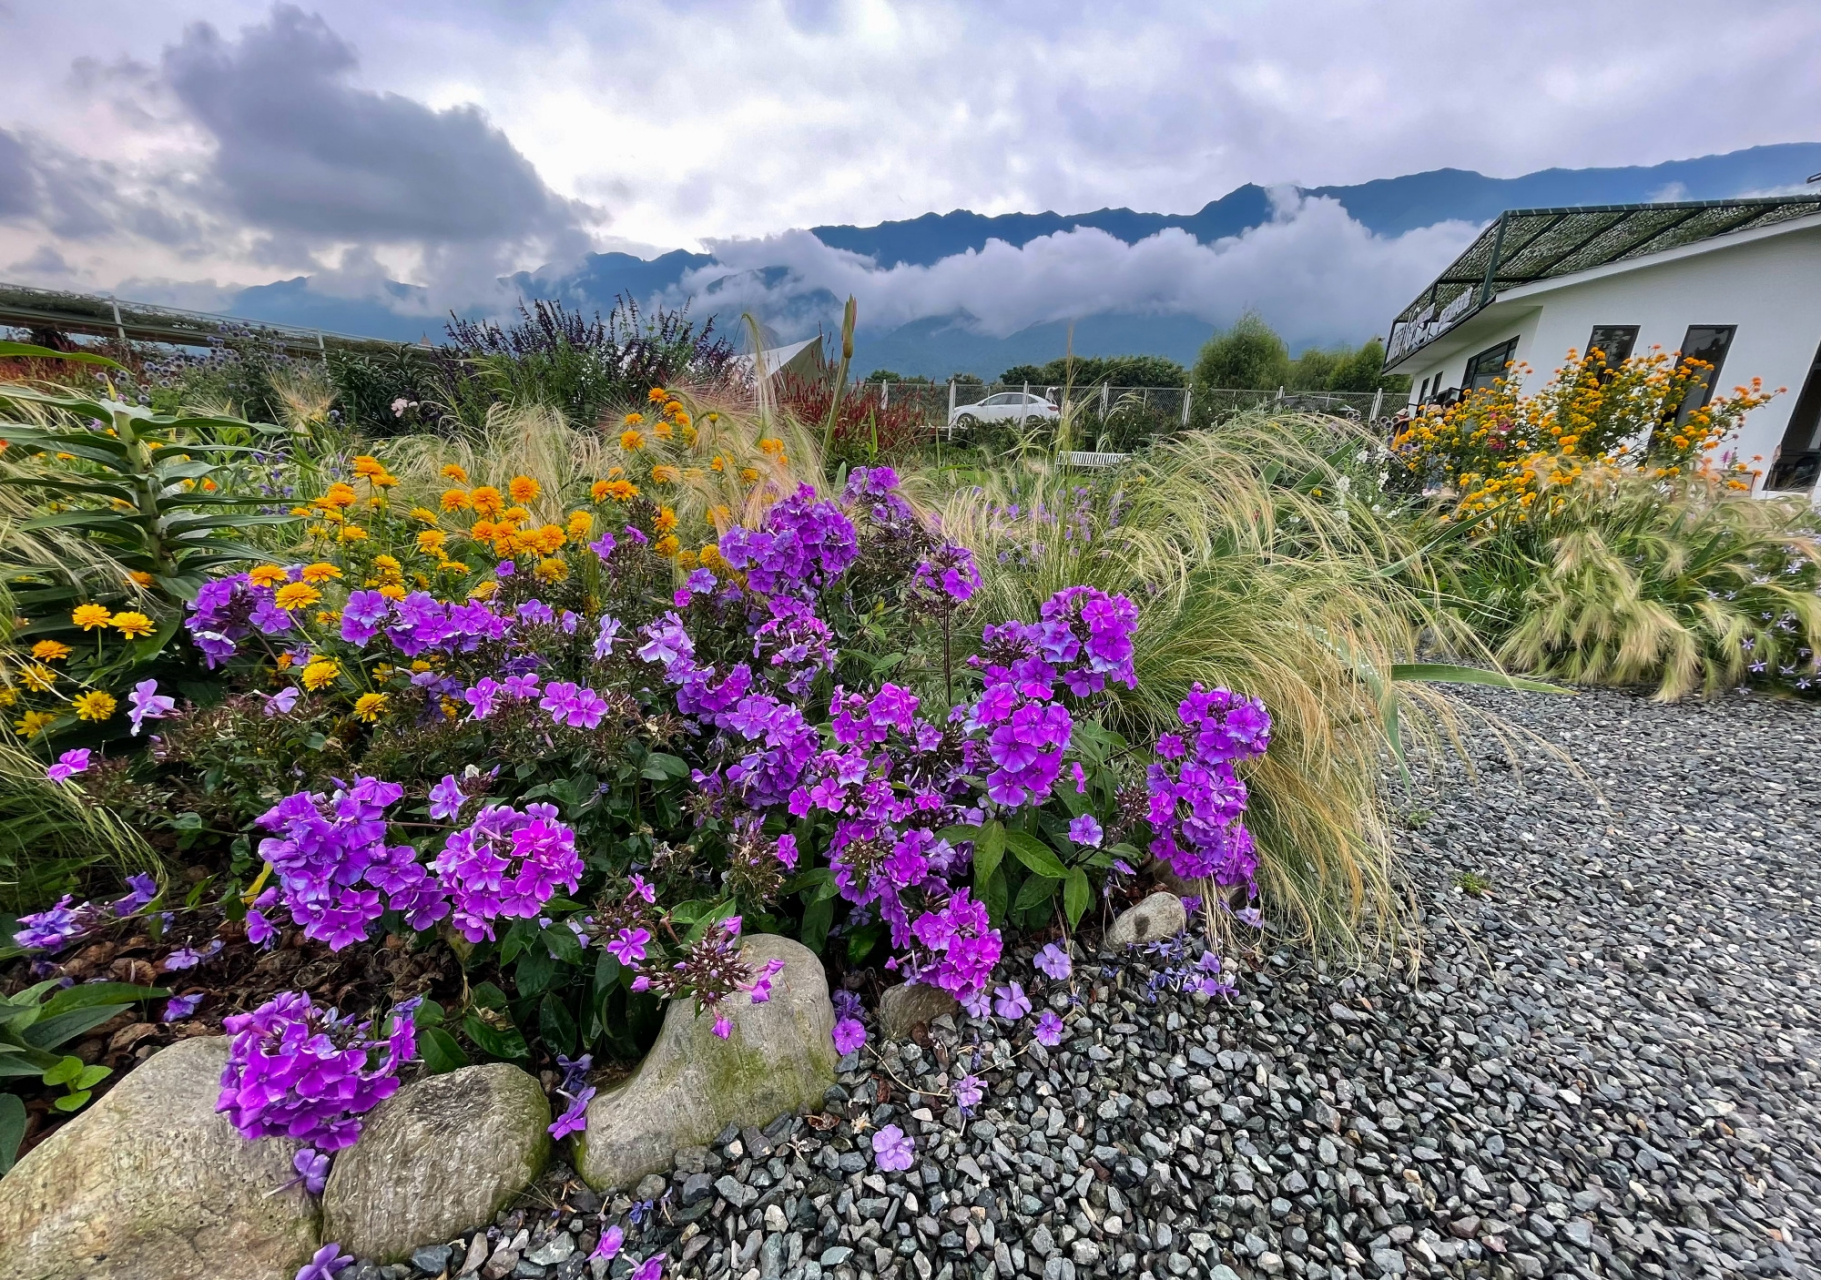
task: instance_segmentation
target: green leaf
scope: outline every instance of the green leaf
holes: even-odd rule
[[[1540,681],[1513,676],[1503,673],[1463,665],[1424,663],[1392,664],[1390,677],[1395,680],[1485,685],[1521,691],[1574,696],[1574,690]]]
[[[0,1176],[10,1171],[17,1158],[18,1149],[23,1140],[27,1121],[27,1113],[23,1102],[16,1094],[0,1094]]]
[[[500,957],[502,965],[510,963],[527,949],[532,939],[537,936],[538,928],[534,920],[522,919],[515,922],[507,932],[501,943]]]
[[[76,1078],[74,1083],[77,1090],[89,1090],[103,1079],[112,1074],[112,1068],[98,1064],[86,1067]]]
[[[1025,881],[1019,893],[1014,910],[1020,915],[1053,897],[1061,885],[1061,880],[1040,876],[1033,876]]]
[[[23,1038],[29,1045],[46,1050],[52,1050],[111,1019],[127,1006],[116,1004],[74,1010],[49,1018],[42,1018],[24,1031]]]
[[[469,1065],[469,1059],[453,1036],[440,1025],[420,1030],[418,1038],[418,1048],[427,1069],[431,1074],[443,1074]]]
[[[43,1083],[49,1086],[57,1086],[69,1084],[77,1078],[85,1064],[78,1058],[72,1055],[62,1057],[54,1067],[42,1073]]]
[[[857,964],[863,961],[873,950],[883,935],[883,926],[876,922],[854,930],[848,934],[847,957],[850,964]]]
[[[446,1011],[439,1002],[425,998],[418,1006],[413,1015],[413,1024],[421,1030],[440,1027],[445,1023]]]
[[[168,997],[171,993],[167,988],[145,987],[119,982],[98,982],[78,985],[62,991],[42,1005],[44,1015],[48,1017],[100,1004],[122,1005],[135,1001]]]
[[[13,357],[62,360],[111,368],[126,373],[131,372],[110,358],[84,351],[64,352],[32,344],[0,339],[0,357]]]
[[[1005,918],[1007,910],[1008,888],[1003,867],[996,869],[984,886],[980,888],[980,899],[987,907],[990,920],[995,924],[1001,923]]]
[[[1061,862],[1054,851],[1028,833],[1017,831],[1008,831],[1005,838],[1015,857],[1030,870],[1039,876],[1053,880],[1061,880],[1067,877],[1069,871]]]
[[[508,1006],[508,1001],[503,991],[494,983],[487,981],[474,986],[471,995],[472,1001],[478,1007],[494,1011],[504,1011]]]
[[[463,1030],[478,1047],[492,1058],[504,1060],[521,1060],[529,1057],[529,1049],[522,1033],[514,1026],[509,1025],[503,1029],[495,1027],[484,1021],[477,1015],[471,1014],[463,1021]]]
[[[520,996],[535,996],[546,990],[555,972],[556,962],[544,947],[526,949],[520,957],[515,972],[516,982]]]
[[[621,966],[619,960],[603,947],[599,950],[594,981],[594,987],[597,995],[608,993],[620,980]]]
[[[74,1112],[90,1100],[91,1094],[87,1089],[67,1094],[54,1100],[53,1105],[56,1109],[66,1112]]]
[[[1003,857],[1006,840],[1005,828],[1000,821],[994,820],[981,828],[973,854],[974,878],[977,892],[982,891],[981,887],[988,882],[998,869]]]
[[[550,993],[544,997],[539,1010],[539,1030],[542,1040],[551,1051],[569,1056],[576,1052],[577,1029],[573,1017],[566,1004],[557,993]]]
[[[687,762],[678,757],[662,752],[652,752],[646,759],[641,771],[643,777],[656,781],[679,779],[688,777],[691,771]]]
[[[833,902],[819,899],[809,905],[804,912],[800,932],[800,941],[813,952],[821,954],[833,916]]]
[[[1064,884],[1064,907],[1071,929],[1076,927],[1092,901],[1092,889],[1085,871],[1078,867],[1073,869]]]
[[[579,939],[567,925],[559,922],[543,930],[540,936],[547,950],[556,960],[573,965],[580,965],[583,960],[583,950]]]

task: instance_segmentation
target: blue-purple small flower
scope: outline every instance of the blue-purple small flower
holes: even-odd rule
[[[908,1170],[914,1162],[914,1140],[897,1126],[889,1124],[876,1131],[871,1139],[877,1167],[884,1171],[899,1171]]]

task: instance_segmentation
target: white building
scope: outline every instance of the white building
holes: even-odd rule
[[[1778,198],[1506,211],[1395,320],[1388,339],[1386,371],[1411,375],[1413,406],[1491,383],[1511,360],[1533,367],[1528,386],[1538,389],[1569,353],[1600,347],[1611,363],[1654,346],[1709,361],[1716,371],[1681,411],[1697,409],[1711,394],[1760,377],[1767,389],[1789,389],[1746,417],[1738,443],[1741,459],[1761,458],[1760,491],[1816,491],[1821,465],[1821,193]]]

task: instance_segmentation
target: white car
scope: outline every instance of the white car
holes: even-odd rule
[[[982,424],[997,423],[1022,424],[1035,421],[1056,421],[1060,415],[1059,407],[1039,394],[1020,392],[1000,392],[975,403],[956,406],[949,416],[950,429],[968,429]]]

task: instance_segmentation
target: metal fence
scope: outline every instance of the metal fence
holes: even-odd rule
[[[1159,429],[1172,422],[1180,427],[1216,421],[1253,409],[1275,407],[1288,412],[1311,412],[1368,421],[1393,413],[1404,405],[1405,397],[1397,393],[1298,392],[1283,388],[1242,390],[1179,387],[1062,386],[1058,385],[948,382],[873,382],[857,384],[883,407],[912,405],[921,420],[933,426],[952,426],[966,416],[982,422],[1017,413],[1015,407],[995,414],[985,402],[1008,393],[1040,396],[1059,409],[1067,405],[1075,421],[1091,429],[1103,424],[1143,421]]]

